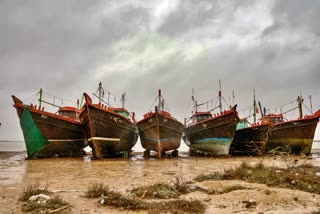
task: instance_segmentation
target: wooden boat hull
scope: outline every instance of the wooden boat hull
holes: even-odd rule
[[[267,124],[262,124],[249,127],[243,128],[236,130],[232,143],[230,147],[230,154],[233,155],[253,155],[262,154],[265,152],[265,148],[269,135],[271,131],[271,127],[270,124],[266,123]]]
[[[149,150],[156,151],[160,158],[165,151],[175,150],[179,148],[181,143],[181,138],[184,128],[183,124],[178,121],[168,117],[166,117],[156,112],[150,117],[138,122],[137,125],[139,129],[140,139],[143,149]]]
[[[232,111],[232,112],[215,117],[198,123],[185,128],[183,135],[183,139],[188,146],[189,146],[191,150],[197,150],[210,153],[217,155],[228,155],[231,143],[236,130],[237,123],[239,122],[239,118],[236,111]]]
[[[85,137],[83,129],[80,123],[75,122],[71,122],[67,120],[62,119],[50,113],[32,108],[28,106],[15,106],[20,120],[20,125],[23,132],[24,139],[26,147],[27,153],[28,158],[40,158],[58,156],[78,156],[83,155],[84,152],[83,149],[86,145]]]
[[[267,142],[266,147],[266,152],[271,152],[278,149],[281,149],[287,152],[298,154],[310,154],[316,128],[319,121],[319,117],[311,117],[307,118],[291,121],[274,124],[271,130],[271,133]]]
[[[90,104],[86,104],[83,110],[80,115],[80,119],[84,127],[89,146],[92,148],[93,156],[97,158],[102,158],[122,154],[126,156],[131,151],[132,147],[136,144],[138,137],[138,128],[134,123],[130,123],[122,118],[118,115],[107,111],[98,107],[94,106]]]

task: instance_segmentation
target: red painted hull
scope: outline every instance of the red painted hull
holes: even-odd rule
[[[182,123],[170,117],[163,115],[159,112],[155,112],[148,117],[138,122],[137,125],[139,129],[140,138],[143,149],[157,151],[158,157],[162,156],[165,151],[175,150],[179,148],[181,143],[181,138],[184,127]]]

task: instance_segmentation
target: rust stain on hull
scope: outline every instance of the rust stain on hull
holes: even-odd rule
[[[140,137],[141,143],[143,148],[147,150],[152,150],[157,152],[158,157],[162,157],[164,152],[172,150],[175,150],[179,148],[181,143],[181,138],[184,127],[182,123],[170,117],[170,115],[163,114],[156,112],[149,115],[149,116],[142,120],[137,123],[139,130]]]
[[[265,147],[269,137],[269,135],[271,131],[271,127],[270,123],[266,123],[268,124],[262,124],[244,128],[236,130],[235,135],[233,139],[233,141],[230,147],[230,154],[233,155],[254,155],[263,154],[265,151]]]

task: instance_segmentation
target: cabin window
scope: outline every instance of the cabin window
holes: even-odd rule
[[[275,117],[277,118],[273,118],[273,123],[276,123],[283,122],[283,118],[281,117]]]
[[[197,115],[196,118],[197,122],[199,122],[210,118],[210,115]]]
[[[58,113],[60,114],[59,115],[67,117],[73,119],[77,119],[77,115],[76,112],[68,111],[62,111]]]

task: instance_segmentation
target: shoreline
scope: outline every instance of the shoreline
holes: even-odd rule
[[[192,181],[198,175],[213,172],[220,172],[231,167],[239,166],[243,161],[253,165],[262,161],[268,165],[286,167],[285,156],[241,157],[190,157],[182,152],[179,157],[171,158],[160,158],[152,157],[148,159],[143,158],[142,153],[138,152],[128,159],[120,158],[114,158],[98,160],[91,160],[90,156],[70,158],[60,157],[55,158],[27,160],[25,152],[0,152],[0,167],[3,173],[0,177],[0,208],[0,213],[22,213],[18,198],[26,187],[31,184],[48,185],[49,190],[57,193],[71,204],[72,213],[147,213],[143,211],[139,212],[118,209],[111,207],[100,207],[96,199],[84,199],[82,196],[90,184],[101,183],[108,185],[113,190],[124,193],[135,187],[163,182],[171,183],[178,179],[184,182]],[[218,189],[224,186],[230,186],[240,184],[249,188],[220,195],[209,195],[199,192],[190,193],[181,197],[188,200],[195,199],[203,200],[208,206],[206,213],[226,213],[234,212],[234,203],[238,204],[238,209],[248,212],[281,213],[290,213],[290,209],[295,209],[294,213],[309,213],[320,208],[320,202],[317,206],[316,200],[320,201],[320,196],[315,194],[281,188],[269,187],[263,184],[247,183],[243,181],[209,181],[194,184],[211,189]],[[242,205],[242,200],[247,200],[249,196],[256,199],[260,205],[254,210],[246,210]],[[287,156],[296,160],[300,163],[309,163],[320,166],[320,158],[304,158],[300,156]],[[265,195],[265,191],[274,192],[275,201]],[[265,203],[263,197],[268,197],[269,205]],[[293,201],[297,196],[301,202]],[[304,204],[309,206],[306,212]]]

